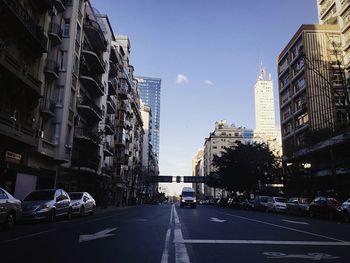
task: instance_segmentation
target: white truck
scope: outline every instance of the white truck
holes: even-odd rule
[[[182,190],[180,197],[180,208],[182,208],[186,206],[190,206],[192,208],[196,208],[197,203],[195,190],[193,188],[189,187],[184,187]]]

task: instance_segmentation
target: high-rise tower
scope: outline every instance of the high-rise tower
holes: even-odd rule
[[[275,133],[276,130],[275,125],[275,114],[274,103],[273,86],[273,82],[270,73],[268,79],[266,77],[266,72],[264,68],[263,68],[261,63],[260,72],[257,81],[255,85],[255,103],[256,125],[256,131],[260,134],[268,134]]]
[[[159,147],[160,125],[160,99],[161,83],[161,79],[157,78],[145,77],[136,77],[138,81],[138,87],[140,90],[140,96],[143,102],[151,108],[152,114],[152,120],[151,141],[152,149],[155,154],[157,159],[159,159]]]

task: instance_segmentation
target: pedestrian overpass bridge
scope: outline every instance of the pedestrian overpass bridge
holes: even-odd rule
[[[158,176],[150,176],[150,182],[169,183],[174,183],[172,182],[181,183],[207,183],[208,179],[208,177],[200,176],[186,176],[168,175],[160,175]]]

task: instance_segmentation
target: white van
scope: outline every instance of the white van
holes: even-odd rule
[[[189,187],[184,187],[180,196],[180,208],[182,208],[185,206],[189,206],[193,208],[196,208],[196,196],[195,191],[193,188]]]

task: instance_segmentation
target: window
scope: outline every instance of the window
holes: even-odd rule
[[[77,25],[76,38],[75,37],[76,42],[80,43],[81,29],[80,25],[78,23]]]
[[[0,190],[0,199],[7,199],[8,198],[6,193],[1,189]]]
[[[308,118],[308,114],[306,113],[298,117],[296,122],[297,128],[299,128],[307,124],[309,120]]]
[[[63,37],[69,37],[70,25],[70,21],[69,19],[65,19],[64,21],[63,30]]]
[[[66,51],[60,51],[59,60],[59,64],[60,70],[65,71],[67,70],[68,56],[68,52]]]
[[[294,88],[296,94],[297,92],[305,87],[305,80],[303,75],[302,77],[297,80],[294,85]]]

